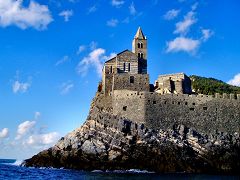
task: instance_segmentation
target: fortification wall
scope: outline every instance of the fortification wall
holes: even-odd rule
[[[137,91],[121,90],[115,90],[113,94],[113,114],[122,117],[132,120],[136,121],[134,122],[144,123],[145,121],[145,102],[144,95],[141,93]]]
[[[113,96],[113,114],[123,117],[125,117],[133,121],[138,122],[145,123],[147,127],[155,129],[163,129],[172,128],[173,124],[180,123],[189,127],[192,127],[203,133],[209,133],[214,132],[217,130],[231,133],[236,132],[240,132],[240,97],[237,99],[231,99],[224,96],[225,98],[216,97],[204,95],[186,95],[184,94],[180,95],[172,94],[160,95],[156,93],[146,92],[130,91],[124,90],[126,91],[114,91]]]

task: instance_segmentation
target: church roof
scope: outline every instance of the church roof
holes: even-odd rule
[[[135,38],[142,39],[146,39],[146,38],[143,33],[141,27],[139,27],[135,36]]]
[[[135,55],[133,52],[127,49],[123,51],[122,51],[119,53],[114,57],[106,61],[105,63],[107,63],[111,61],[121,54],[127,52],[129,52]]]

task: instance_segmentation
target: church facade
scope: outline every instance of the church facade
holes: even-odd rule
[[[168,75],[159,76],[158,80],[155,82],[155,86],[154,88],[150,88],[149,80],[149,76],[147,70],[147,38],[143,33],[141,28],[139,27],[135,36],[132,42],[132,51],[128,50],[124,50],[111,59],[105,62],[103,69],[102,78],[102,91],[107,95],[108,95],[115,90],[120,90],[145,91],[152,91],[155,89],[155,92],[162,94],[174,93],[177,94],[191,94],[191,82],[189,78],[185,74],[181,73]]]

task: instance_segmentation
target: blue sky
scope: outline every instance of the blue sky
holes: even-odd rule
[[[169,1],[163,0],[134,0],[130,1],[122,0],[32,0],[17,1],[13,0],[0,0],[0,126],[0,158],[14,158],[21,159],[28,158],[39,151],[52,145],[61,137],[81,125],[86,119],[91,101],[96,91],[98,83],[101,79],[100,73],[103,62],[122,50],[131,49],[132,40],[139,26],[141,26],[144,33],[148,39],[148,67],[151,83],[161,74],[181,72],[219,79],[234,85],[240,86],[240,33],[240,2],[236,0],[173,0]]]

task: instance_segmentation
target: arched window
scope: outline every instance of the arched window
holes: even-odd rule
[[[126,64],[124,62],[123,64],[123,69],[124,73],[126,69]]]
[[[143,53],[141,53],[141,59],[143,59]]]
[[[130,68],[130,62],[128,65],[128,69],[129,73],[130,71],[131,66]]]
[[[143,48],[143,43],[141,43],[140,46],[140,48]]]
[[[130,83],[134,83],[134,76],[130,76]]]
[[[140,60],[141,56],[141,53],[138,53],[138,57]]]
[[[141,43],[138,43],[138,48],[141,48]]]

